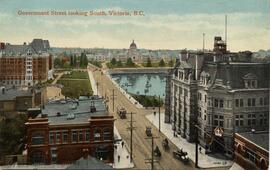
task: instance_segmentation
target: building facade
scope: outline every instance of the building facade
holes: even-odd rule
[[[195,125],[198,125],[198,133],[200,144],[206,148],[207,152],[224,152],[231,155],[233,146],[233,134],[236,132],[246,132],[252,129],[261,130],[266,130],[269,126],[269,77],[270,63],[251,63],[251,53],[247,51],[245,52],[234,53],[227,51],[225,42],[219,37],[215,37],[214,50],[205,52],[190,52],[183,50],[180,55],[180,59],[177,63],[174,69],[172,69],[167,81],[165,105],[169,105],[165,109],[165,122],[172,123],[172,127],[177,133],[190,142],[195,141]]]
[[[41,115],[35,118],[30,118],[26,124],[27,132],[27,160],[28,164],[65,164],[74,162],[82,157],[86,157],[89,155],[108,163],[112,163],[114,160],[113,156],[114,154],[114,135],[113,131],[114,127],[114,120],[113,116],[109,116],[107,111],[105,109],[105,105],[101,99],[84,99],[86,100],[74,101],[57,101],[45,105]]]
[[[28,46],[25,42],[23,45],[13,45],[6,43],[1,43],[0,56],[0,84],[7,86],[31,86],[39,82],[43,82],[48,80],[49,71],[53,69],[52,56],[48,54],[49,46],[49,42],[46,40],[38,39],[34,39]]]
[[[267,170],[269,166],[269,131],[255,132],[238,133],[235,133],[234,147],[235,149],[234,153],[235,153],[234,159],[236,163],[243,167],[244,169],[263,170]]]

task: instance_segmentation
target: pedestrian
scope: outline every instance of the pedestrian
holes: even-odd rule
[[[199,152],[202,153],[201,151],[202,149],[203,148],[199,147]]]
[[[122,141],[121,146],[122,144],[122,149],[124,145],[124,141]]]
[[[118,162],[120,162],[120,155],[118,155]]]
[[[156,116],[156,111],[154,111],[154,116]]]

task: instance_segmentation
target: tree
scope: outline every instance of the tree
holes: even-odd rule
[[[160,68],[161,67],[164,67],[165,65],[165,63],[163,59],[161,59],[159,63]]]
[[[128,57],[126,64],[126,65],[130,67],[134,67],[135,65],[130,57],[129,59]]]
[[[21,147],[23,143],[24,138],[26,135],[25,128],[25,124],[27,120],[27,115],[25,114],[17,114],[15,118],[9,119],[8,118],[1,121],[0,124],[0,144],[3,155],[12,154],[20,154],[19,152],[21,151],[23,147]]]
[[[146,67],[151,67],[152,66],[151,62],[150,57],[148,57]]]
[[[111,58],[113,59],[109,62],[113,65],[115,65],[117,62],[115,58]]]
[[[54,67],[60,67],[61,65],[61,61],[59,57],[58,57],[54,59]]]
[[[70,58],[70,66],[73,67],[74,65],[73,55],[71,55]]]
[[[173,59],[172,58],[169,62],[169,66],[172,67],[173,67],[174,63]]]
[[[122,67],[123,65],[121,61],[119,61],[121,60],[117,61],[117,65],[118,67]]]

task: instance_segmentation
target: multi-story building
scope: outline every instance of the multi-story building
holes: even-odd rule
[[[30,108],[36,107],[40,107],[45,103],[46,93],[44,89],[28,89],[26,90],[18,89],[14,87],[8,88],[4,87],[0,87],[0,115],[5,115],[3,116],[8,117],[13,116],[19,112],[25,112]]]
[[[25,42],[23,45],[12,45],[8,43],[1,43],[0,54],[0,84],[7,86],[31,86],[36,83],[46,81],[50,78],[49,74],[51,71],[53,66],[52,62],[52,56],[48,54],[49,47],[50,49],[48,40],[34,39],[28,46]]]
[[[80,100],[66,100],[56,101],[46,104],[42,110],[41,114],[35,118],[30,118],[26,124],[27,138],[27,160],[28,164],[33,164],[37,163],[42,164],[65,164],[74,162],[82,157],[92,156],[109,163],[114,161],[113,154],[114,156],[114,120],[113,116],[109,116],[104,103],[102,99],[93,97]]]
[[[215,37],[214,47],[213,51],[190,52],[183,50],[180,55],[180,59],[168,77],[165,102],[167,106],[165,109],[165,122],[172,123],[174,130],[184,138],[191,142],[195,140],[195,124],[198,124],[199,140],[201,145],[205,147],[207,151],[221,151],[232,155],[233,141],[233,134],[236,132],[246,132],[252,129],[259,130],[266,130],[269,126],[268,117],[269,119],[269,89],[270,63],[251,63],[251,52],[246,51],[244,52],[234,53],[227,51],[225,42],[219,37]]]
[[[235,152],[234,150],[235,155],[234,158],[235,162],[245,169],[262,170],[267,170],[269,166],[269,131],[263,131],[259,132],[253,131],[254,132],[235,133],[235,140],[234,144]]]

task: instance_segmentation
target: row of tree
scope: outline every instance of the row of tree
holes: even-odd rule
[[[166,65],[165,61],[162,59],[161,59],[158,64],[159,67],[165,67]],[[146,65],[146,67],[152,67],[153,66],[150,58],[148,57]],[[172,67],[174,63],[173,60],[170,60],[168,64],[168,65]]]
[[[124,67],[122,66],[131,67],[135,67],[135,63],[133,62],[131,58],[128,58],[126,62],[127,63],[122,63],[122,61],[118,60],[118,61],[114,58],[112,58],[110,62],[110,65],[114,67]]]
[[[68,56],[64,54],[62,57],[58,57],[54,59],[54,66],[57,68],[68,68],[79,67],[83,68],[87,67],[88,63],[88,59],[85,53],[81,53],[81,55],[80,56],[72,55]]]

